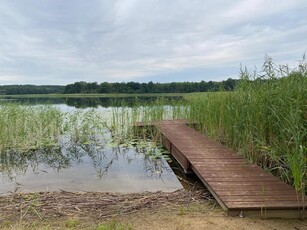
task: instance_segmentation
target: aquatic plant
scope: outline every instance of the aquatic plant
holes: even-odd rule
[[[66,112],[61,111],[57,108],[52,106],[26,106],[14,103],[5,103],[0,105],[0,152],[6,150],[17,150],[23,152],[34,151],[46,148],[60,146],[63,141],[70,141],[73,143],[90,143],[98,138],[99,135],[103,135],[104,125],[102,118],[93,110]]]
[[[104,156],[104,151],[113,148],[119,149],[123,152],[127,149],[132,149],[138,153],[144,154],[144,158],[147,162],[146,168],[150,167],[152,172],[162,171],[163,167],[160,163],[162,157],[168,160],[168,155],[159,144],[157,132],[152,129],[145,128],[141,130],[142,135],[137,135],[133,125],[148,115],[149,111],[153,111],[154,115],[150,115],[151,119],[146,118],[148,122],[152,119],[164,119],[164,113],[170,113],[169,109],[164,111],[168,106],[160,99],[154,102],[155,109],[148,107],[152,106],[137,103],[132,107],[125,106],[124,102],[116,101],[117,105],[108,111],[93,109],[76,109],[64,111],[59,109],[59,107],[42,105],[38,106],[23,105],[16,103],[4,103],[0,104],[0,113],[1,117],[0,124],[0,171],[11,180],[17,175],[22,174],[30,167],[33,171],[38,170],[38,165],[42,163],[58,171],[68,167],[74,162],[86,155],[90,157],[93,165],[96,170],[100,178],[104,173],[106,164],[102,164],[102,156]],[[154,110],[160,106],[158,113]]]
[[[0,150],[11,149],[18,149],[22,151],[34,150],[43,146],[51,146],[58,141],[58,138],[62,131],[61,129],[63,114],[57,109],[50,106],[22,106],[17,104],[5,103],[0,105]]]
[[[131,108],[122,103],[118,106],[114,106],[112,109],[112,120],[111,125],[106,125],[111,133],[112,137],[111,145],[115,146],[128,147],[136,146],[137,150],[142,150],[145,154],[153,158],[161,158],[162,156],[166,159],[169,159],[168,153],[163,148],[161,144],[159,132],[151,126],[151,122],[160,120],[186,118],[188,108],[183,100],[179,100],[171,101],[167,101],[162,97],[145,105],[139,103],[136,98],[135,103]],[[135,125],[140,121],[144,126],[136,128]]]

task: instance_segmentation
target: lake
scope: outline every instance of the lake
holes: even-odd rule
[[[89,192],[133,192],[156,191],[173,191],[183,188],[167,161],[172,161],[160,146],[149,147],[154,145],[150,139],[137,139],[118,142],[113,134],[109,129],[103,128],[97,136],[95,133],[95,140],[75,143],[68,136],[62,135],[59,142],[59,146],[50,146],[42,149],[34,149],[25,153],[11,149],[7,149],[0,154],[0,195],[15,192],[35,192],[54,191]],[[20,99],[13,99],[12,101],[20,103],[27,107],[33,107],[47,104],[52,105],[67,114],[77,112],[78,116],[82,116],[84,111],[94,111],[99,113],[102,118],[108,122],[113,119],[114,120],[115,113],[122,113],[122,108],[124,104],[125,112],[131,110],[131,106],[137,102],[140,106],[145,105],[157,99],[155,98],[127,98],[114,100],[109,98],[58,98],[54,99],[46,98],[37,98],[33,99],[25,98]],[[167,98],[163,103],[163,109],[168,111],[170,102],[177,99],[171,98]],[[153,151],[157,152],[153,155],[149,154]],[[8,100],[0,102],[5,104]],[[96,129],[90,126],[89,129]],[[142,142],[142,147],[138,144]]]

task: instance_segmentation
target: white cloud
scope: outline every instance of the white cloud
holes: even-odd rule
[[[13,75],[1,74],[0,72],[0,82],[3,82],[5,84],[18,84],[18,82],[22,82],[24,79],[24,77],[23,76]]]
[[[238,72],[238,66],[242,63],[261,65],[265,53],[280,61],[298,59],[307,48],[304,37],[307,37],[307,14],[307,2],[302,0],[288,1],[241,0],[227,1],[178,0],[174,1],[150,0],[101,1],[97,0],[89,2],[79,0],[55,1],[51,0],[41,1],[29,0],[16,2],[4,0],[0,2],[0,69],[10,76],[24,76],[16,80],[22,83],[49,84],[65,84],[77,81],[112,81],[155,80],[168,73],[169,78],[163,80],[199,80],[199,76],[203,75],[205,80],[213,80],[217,76],[227,76]],[[185,79],[182,73],[190,73],[189,78]],[[6,84],[6,81],[0,78],[0,84]],[[226,65],[225,72],[220,71]]]

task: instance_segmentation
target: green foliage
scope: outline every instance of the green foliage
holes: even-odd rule
[[[10,95],[29,94],[46,94],[63,93],[65,88],[64,86],[50,85],[44,85],[40,86],[32,85],[2,85],[4,86],[0,86],[0,96],[1,94],[6,95]]]
[[[65,227],[70,228],[70,229],[73,228],[78,227],[76,226],[80,225],[80,220],[76,219],[70,219],[65,222]]]
[[[179,93],[202,92],[218,91],[221,90],[230,91],[234,90],[240,81],[240,80],[230,78],[226,80],[221,82],[215,82],[211,81],[207,82],[203,81],[199,82],[182,82],[160,83],[156,83],[150,82],[146,83],[132,82],[117,82],[115,83],[103,82],[99,84],[96,82],[92,82],[88,83],[83,81],[73,83],[65,86],[49,85],[43,85],[39,86],[35,85],[6,85],[0,86],[0,95],[11,95],[34,94],[59,94],[63,93],[68,94],[118,94],[122,93],[127,94],[134,94],[163,93]]]
[[[130,94],[149,93],[182,93],[199,92],[220,91],[218,90],[232,91],[236,87],[240,80],[236,80],[230,78],[226,80],[221,82],[213,82],[211,81],[207,82],[203,81],[199,82],[182,82],[160,83],[155,83],[151,82],[145,83],[132,82],[112,83],[104,82],[98,85],[97,82],[90,83],[82,82],[74,82],[76,83],[66,85],[65,88],[64,93],[68,94],[81,93],[101,93],[105,94],[116,93],[126,93]]]
[[[50,106],[24,106],[17,104],[5,103],[0,105],[0,152],[5,151],[15,150],[23,152],[35,151],[48,148],[60,148],[61,142],[68,138],[73,144],[80,143],[78,144],[90,143],[96,139],[98,133],[103,133],[104,125],[101,117],[95,111],[91,110],[82,111],[78,110],[73,112],[67,113],[62,112],[58,108]]]
[[[62,131],[61,125],[63,115],[58,109],[48,106],[36,106],[38,107],[23,106],[15,104],[2,104],[0,107],[0,118],[1,116],[0,125],[0,150],[13,149],[19,149],[23,151],[34,150],[47,145],[52,145],[57,142],[58,138]]]
[[[168,155],[158,144],[159,137],[155,130],[146,128],[138,131],[134,128],[134,124],[139,121],[143,121],[150,122],[151,120],[164,119],[171,116],[178,116],[183,112],[181,108],[176,108],[176,111],[172,111],[172,106],[165,103],[164,99],[160,99],[145,106],[137,103],[132,107],[127,107],[123,103],[119,106],[113,107],[111,113],[106,113],[100,110],[90,109],[81,110],[77,109],[69,112],[64,112],[53,106],[28,106],[12,103],[4,103],[0,104],[0,113],[1,117],[0,124],[0,171],[10,178],[16,173],[21,173],[25,171],[30,163],[33,170],[37,170],[39,164],[42,163],[57,170],[69,167],[73,159],[80,159],[83,155],[87,155],[92,159],[94,167],[100,170],[100,155],[99,153],[102,149],[111,147],[125,149],[131,148],[144,155],[148,162],[155,164],[163,157],[168,160]],[[153,172],[161,172],[160,164],[150,166]],[[179,106],[176,101],[174,108]],[[137,137],[136,134],[142,134]]]
[[[64,112],[55,107],[49,106],[24,106],[17,104],[2,103],[0,107],[0,171],[9,178],[12,179],[15,174],[24,173],[30,165],[34,172],[38,169],[38,165],[42,163],[57,170],[69,167],[73,159],[79,159],[86,154],[92,159],[93,163],[97,162],[99,156],[96,149],[101,149],[101,145],[106,145],[108,133],[105,132],[105,121],[101,114],[93,110],[77,110],[70,112]],[[20,186],[16,185],[16,189]]]
[[[132,230],[132,226],[130,224],[124,225],[126,224],[123,224],[116,219],[112,219],[111,221],[98,224],[97,228],[95,229],[98,230]]]
[[[179,208],[178,216],[179,215],[186,215],[187,210],[186,207],[182,206]]]
[[[186,118],[188,108],[183,101],[166,101],[162,98],[157,98],[156,100],[151,102],[146,105],[140,104],[136,101],[132,107],[128,107],[123,102],[120,107],[112,107],[112,119],[110,125],[105,124],[112,136],[112,144],[115,146],[129,146],[134,145],[145,153],[154,158],[160,158],[162,154],[164,154],[163,150],[157,146],[159,142],[160,136],[156,129],[152,128],[151,122],[168,119],[177,119]],[[143,128],[135,128],[136,122],[142,122],[144,126]],[[137,137],[138,141],[134,141]]]
[[[200,94],[195,94],[187,96],[190,106],[190,112],[189,119],[197,122],[200,131],[238,151],[249,160],[257,163],[268,169],[285,181],[294,185],[297,190],[306,191],[306,175],[307,155],[306,151],[307,139],[307,80],[306,63],[302,62],[297,70],[290,72],[286,66],[276,66],[273,62],[271,58],[267,57],[263,67],[263,73],[258,77],[256,73],[251,74],[245,69],[241,70],[241,83],[237,90],[233,92],[224,92]]]

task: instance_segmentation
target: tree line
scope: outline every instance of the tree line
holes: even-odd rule
[[[125,93],[129,94],[136,93],[183,93],[198,92],[219,91],[223,90],[228,91],[232,91],[238,84],[240,80],[232,79],[230,78],[226,80],[221,82],[215,82],[211,81],[207,82],[203,81],[199,82],[182,82],[160,83],[154,83],[151,81],[147,83],[131,82],[117,82],[115,83],[103,82],[99,84],[96,82],[89,83],[81,81],[82,82],[76,82],[65,86],[64,93],[68,94],[79,93],[95,93],[108,94]]]
[[[150,93],[182,93],[199,92],[222,91],[220,90],[228,91],[232,91],[239,84],[240,80],[228,78],[227,80],[219,82],[210,81],[208,82],[203,81],[199,82],[182,82],[160,83],[154,83],[151,81],[147,83],[131,82],[117,82],[115,83],[103,82],[99,84],[96,82],[86,82],[82,81],[69,84],[65,86],[53,85],[6,85],[0,86],[0,94],[5,95],[32,94],[88,94],[92,93],[103,94],[112,94],[123,93],[127,94]]]
[[[0,95],[9,95],[28,94],[47,94],[64,93],[65,87],[66,86],[52,85],[38,85],[40,86],[34,85],[2,85],[4,86],[0,86]]]

